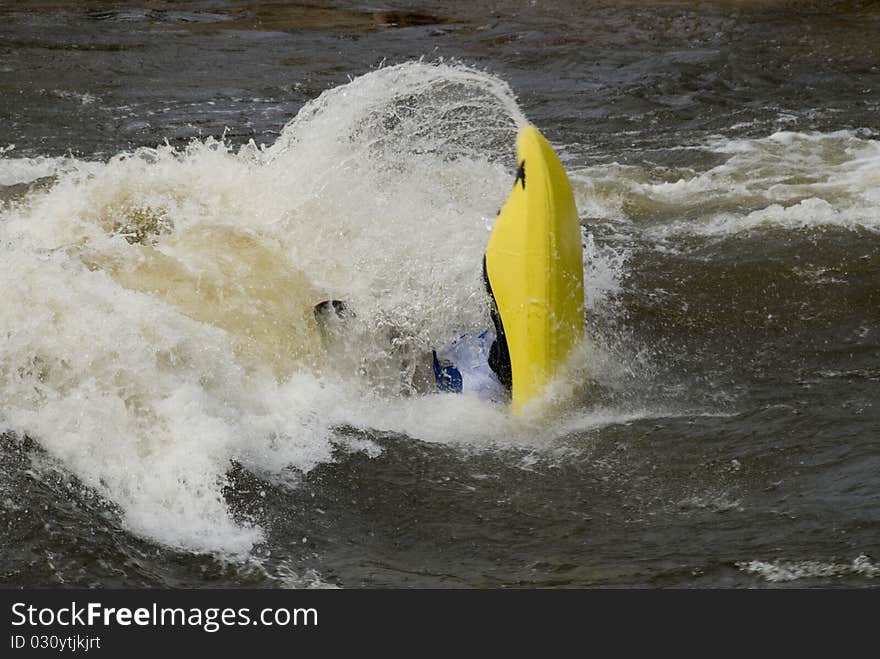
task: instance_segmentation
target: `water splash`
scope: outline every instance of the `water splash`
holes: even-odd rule
[[[237,150],[218,140],[195,141],[182,150],[164,146],[120,153],[103,164],[70,159],[25,164],[0,155],[0,172],[15,172],[16,184],[49,175],[52,184],[17,197],[0,210],[0,277],[5,295],[0,312],[0,427],[34,438],[50,456],[119,508],[126,529],[176,548],[243,555],[265,538],[257,520],[235,518],[222,495],[232,461],[274,482],[296,482],[295,476],[332,459],[341,426],[387,428],[426,440],[488,446],[535,437],[535,428],[517,425],[504,408],[464,397],[403,396],[412,373],[391,358],[449,342],[462,332],[489,325],[480,265],[489,231],[512,182],[515,134],[525,120],[507,84],[490,75],[465,66],[415,62],[371,72],[308,103],[269,148],[248,145]],[[345,298],[365,328],[353,351],[363,358],[334,368],[316,330],[311,306],[325,298]],[[619,262],[612,258],[592,262],[595,295],[614,283]],[[375,372],[391,362],[387,387]],[[450,417],[461,431],[449,436]]]

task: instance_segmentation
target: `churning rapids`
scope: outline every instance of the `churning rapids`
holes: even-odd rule
[[[0,580],[9,585],[317,586],[876,585],[880,572],[880,405],[880,140],[871,125],[844,123],[804,127],[789,113],[737,115],[729,126],[672,131],[670,118],[653,118],[657,141],[616,124],[591,142],[574,105],[531,112],[503,77],[459,62],[411,60],[374,69],[312,97],[267,144],[218,134],[82,154],[40,153],[8,131],[0,132],[0,518],[4,532]],[[517,420],[501,405],[470,397],[414,392],[415,356],[490,324],[480,272],[486,239],[513,180],[515,132],[529,120],[546,130],[569,170],[584,230],[587,344],[581,357],[586,367],[555,386],[553,412]],[[342,353],[323,350],[311,306],[326,298],[345,298],[357,311],[357,328]],[[91,88],[65,100],[81,106],[101,105]]]

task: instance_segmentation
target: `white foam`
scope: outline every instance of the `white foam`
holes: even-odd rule
[[[657,169],[611,164],[582,169],[572,175],[594,216],[619,224],[626,224],[636,221],[647,223],[645,234],[654,239],[691,235],[723,237],[766,227],[799,230],[821,227],[837,227],[849,230],[880,231],[880,141],[865,131],[844,130],[826,133],[778,132],[759,139],[736,139],[716,138],[703,145],[703,150],[725,157],[724,162],[702,171]]]
[[[788,206],[773,204],[761,209],[743,214],[726,213],[714,215],[703,223],[673,224],[658,233],[687,233],[691,235],[710,236],[728,235],[755,230],[764,227],[798,230],[819,227],[837,227],[849,230],[868,229],[873,231],[880,230],[880,224],[867,207],[850,207],[837,208],[824,199],[811,197]]]
[[[820,578],[834,578],[858,576],[868,578],[875,578],[880,577],[880,568],[867,556],[862,554],[849,563],[834,563],[810,560],[802,561],[791,561],[779,560],[770,562],[764,561],[755,561],[741,562],[736,564],[739,569],[745,572],[757,575],[770,583],[789,582],[803,579]]]
[[[75,160],[70,157],[52,157],[18,158],[7,155],[12,149],[0,149],[0,186],[9,186],[30,183],[39,179],[58,175],[73,166],[82,167],[86,164],[82,162],[75,164]]]
[[[622,277],[626,269],[627,262],[630,257],[630,250],[606,244],[599,245],[592,234],[583,229],[584,259],[584,281],[585,307],[588,313],[600,310],[616,295],[622,291]]]
[[[65,100],[72,100],[82,105],[90,105],[101,100],[101,98],[86,92],[79,92],[67,90],[60,90],[56,89],[49,92],[52,95]]]

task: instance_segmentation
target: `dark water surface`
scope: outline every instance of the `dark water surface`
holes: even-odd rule
[[[0,303],[0,379],[0,529],[0,583],[7,585],[121,586],[666,587],[876,586],[880,580],[880,2],[487,2],[283,3],[239,2],[23,2],[0,2],[0,222],[16,229],[0,234],[10,265],[0,276],[5,291],[17,280],[33,282],[31,292]],[[87,348],[89,333],[125,332],[100,320],[76,336],[61,330],[92,316],[41,303],[37,291],[65,285],[50,265],[30,271],[29,218],[50,217],[54,231],[73,231],[65,216],[88,217],[91,207],[130,208],[135,191],[115,185],[116,163],[88,196],[59,172],[72,163],[108,162],[118,154],[165,143],[179,150],[223,138],[229,154],[251,141],[272,146],[306,101],[365,74],[422,57],[474,66],[510,85],[521,112],[557,145],[572,178],[595,269],[588,269],[588,330],[601,355],[593,396],[578,409],[506,446],[504,421],[455,405],[439,417],[392,399],[387,427],[359,406],[343,402],[326,449],[287,466],[216,447],[211,438],[192,450],[217,459],[223,476],[216,505],[174,497],[189,476],[176,477],[167,499],[150,508],[125,489],[126,474],[166,444],[139,444],[128,458],[87,438],[116,427],[94,415],[75,427],[50,411],[76,391],[86,409],[116,409],[106,392],[124,389],[138,367],[120,342],[111,370],[57,370]],[[228,511],[232,530],[259,527],[263,535],[243,550],[224,541],[193,541],[173,530],[203,507]],[[235,212],[250,206],[269,223],[293,213],[200,163]],[[171,200],[203,218],[212,202],[175,188],[203,180],[184,171],[164,175]],[[121,417],[153,438],[176,433],[123,397]],[[322,414],[291,384],[273,415],[293,406],[303,418]],[[134,313],[108,296],[109,319]],[[430,247],[446,256],[460,248],[453,237]],[[72,305],[90,305],[89,289],[75,288]],[[213,438],[218,433],[193,421],[193,436]],[[316,424],[290,440],[309,445]],[[212,380],[193,366],[193,382]],[[109,465],[92,472],[85,461]]]

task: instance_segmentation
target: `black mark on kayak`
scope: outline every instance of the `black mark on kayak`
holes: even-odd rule
[[[514,186],[515,187],[517,181],[521,182],[524,191],[526,184],[525,161],[524,159],[519,165],[516,175]]]

